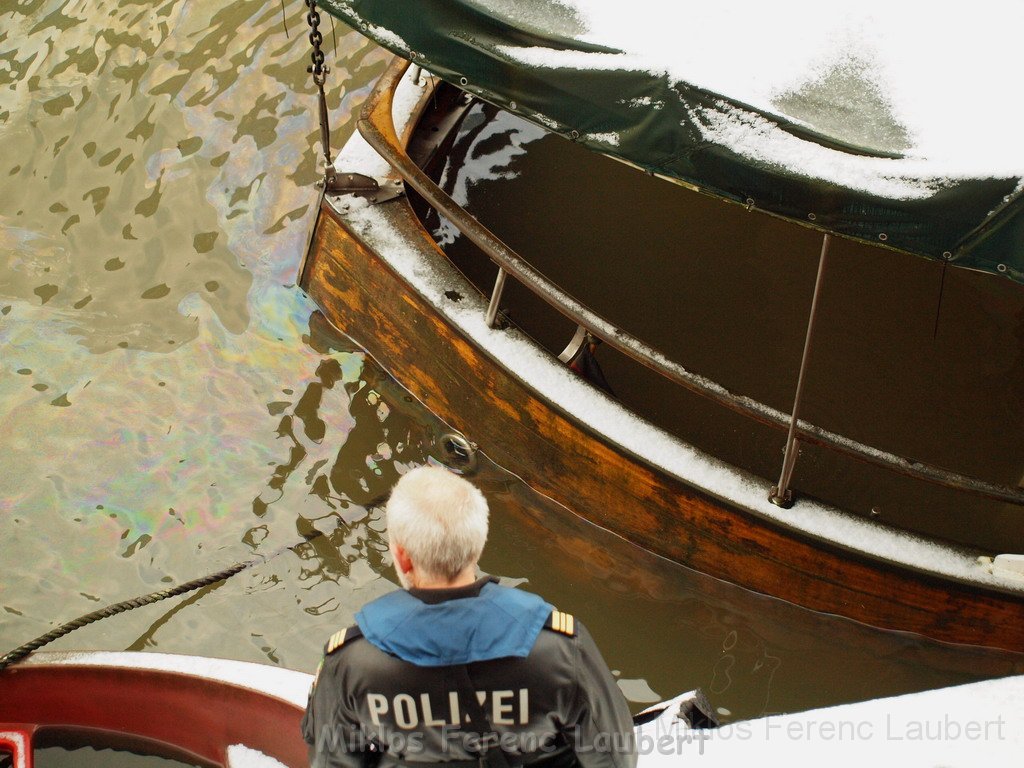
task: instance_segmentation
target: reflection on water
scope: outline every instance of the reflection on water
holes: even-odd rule
[[[130,648],[223,656],[313,670],[325,638],[394,582],[378,503],[401,472],[426,460],[443,426],[322,321],[293,283],[315,203],[315,136],[300,2],[288,1],[290,37],[284,33],[277,2],[132,3],[36,0],[0,10],[0,388],[3,470],[0,474],[0,529],[5,577],[0,585],[0,650],[6,650],[102,605],[187,580],[255,555],[266,562],[205,590],[100,622],[62,639],[53,648]],[[493,501],[493,536],[482,567],[536,590],[590,624],[609,662],[636,702],[703,685],[716,705],[742,716],[946,684],[1021,669],[1019,659],[976,651],[958,652],[822,617],[743,592],[658,559],[576,519],[485,461],[478,480]],[[385,55],[339,25],[330,100],[338,143],[352,130],[350,115],[384,65]]]
[[[310,489],[317,486],[316,460],[330,463],[352,428],[348,390],[324,388],[325,370],[338,381],[358,382],[362,355],[314,348],[308,342],[311,304],[292,286],[315,195],[306,44],[296,31],[302,8],[296,3],[290,39],[282,29],[279,6],[265,2],[129,4],[112,2],[26,2],[0,12],[0,155],[4,181],[0,188],[0,329],[5,470],[0,477],[0,534],[5,544],[5,564],[32,585],[4,587],[3,646],[25,640],[58,619],[232,562],[258,546],[275,547],[294,534],[296,516],[331,511]],[[347,116],[383,65],[384,55],[358,37],[339,28],[337,71],[359,74],[338,79],[330,98],[339,140],[348,134]],[[323,387],[318,419],[320,435],[297,429],[289,440],[288,421],[299,424],[310,411],[300,398]],[[299,473],[291,475],[288,464],[301,447],[307,457]]]

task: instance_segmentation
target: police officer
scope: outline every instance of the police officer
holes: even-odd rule
[[[406,473],[394,487],[386,507],[391,553],[403,588],[371,602],[356,615],[357,625],[338,632],[329,639],[302,724],[313,766],[343,766],[347,768],[434,763],[483,768],[513,768],[524,765],[594,768],[634,768],[636,761],[631,717],[624,699],[588,632],[572,615],[556,610],[537,595],[499,585],[493,577],[476,578],[476,566],[488,533],[488,506],[480,491],[464,479],[437,467],[422,467]]]

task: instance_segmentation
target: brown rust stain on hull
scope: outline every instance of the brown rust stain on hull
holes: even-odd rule
[[[943,641],[988,646],[1024,653],[1024,596],[943,579],[867,558],[798,534],[711,497],[617,449],[586,424],[568,418],[451,326],[386,264],[356,238],[325,205],[319,219],[301,283],[330,321],[358,342],[411,393],[447,422],[469,434],[496,463],[511,468],[534,488],[594,522],[651,551],[708,574],[822,612],[839,614],[881,628],[914,632]],[[388,203],[410,232],[419,231],[439,258],[443,258],[404,201]]]

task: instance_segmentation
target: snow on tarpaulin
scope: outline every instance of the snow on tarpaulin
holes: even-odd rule
[[[320,0],[325,8],[387,47],[477,95],[595,149],[725,198],[843,235],[1024,280],[1024,144],[1017,135],[1024,120],[1024,102],[1015,83],[1017,42],[1024,23],[1024,4],[1013,0],[983,0],[957,7],[937,6],[924,13],[916,6],[876,0],[836,8],[802,0],[685,5],[649,0],[419,0],[414,8],[387,0]]]

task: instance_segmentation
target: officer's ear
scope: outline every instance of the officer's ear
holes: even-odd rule
[[[402,546],[398,544],[392,544],[391,548],[396,568],[403,574],[409,574],[413,569],[413,564],[408,554]]]

